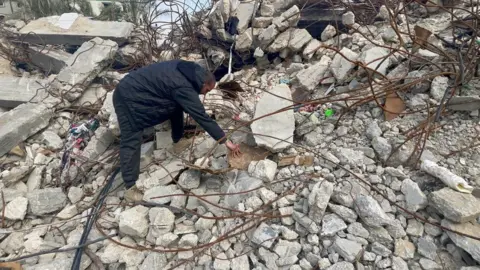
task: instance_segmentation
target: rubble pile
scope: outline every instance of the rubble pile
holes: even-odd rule
[[[373,25],[356,24],[354,12],[346,11],[340,16],[345,32],[331,23],[316,37],[298,26],[301,16],[301,5],[265,1],[218,1],[199,27],[203,45],[214,39],[230,44],[234,53],[251,55],[256,63],[224,76],[221,81],[238,81],[244,90],[233,100],[216,89],[205,96],[205,106],[225,130],[231,130],[231,140],[241,145],[243,157],[232,158],[225,147],[203,133],[191,138],[189,149],[174,155],[168,122],[145,131],[145,137],[155,137],[141,146],[141,173],[136,186],[143,194],[143,202],[128,204],[124,199],[121,175],[117,175],[88,239],[80,268],[87,269],[146,269],[391,269],[396,270],[419,269],[480,269],[480,153],[476,140],[480,131],[480,80],[475,76],[463,91],[455,94],[446,107],[448,113],[442,116],[435,130],[417,142],[410,132],[434,114],[455,79],[446,55],[451,14],[444,10],[427,8],[421,19],[408,12],[392,19],[386,6],[381,7]],[[1,212],[0,263],[25,256],[19,261],[25,270],[70,269],[76,250],[27,256],[54,249],[69,249],[77,246],[102,189],[112,175],[120,132],[112,102],[114,87],[125,74],[115,71],[112,64],[120,60],[134,61],[140,32],[126,22],[93,22],[72,14],[28,23],[8,22],[14,37],[9,44],[16,47],[15,37],[24,37],[35,65],[50,70],[48,78],[25,72],[22,77],[1,77],[0,104],[0,205]],[[228,63],[230,52],[222,46],[209,46],[205,51],[182,52],[180,43],[177,51],[151,57],[164,60],[178,53],[185,59],[216,66]],[[72,53],[37,50],[35,38],[41,38],[49,46],[67,43],[79,47]],[[415,26],[431,31],[427,42],[442,50],[434,52],[406,33]],[[234,17],[238,20],[233,34],[225,27]],[[455,12],[459,18],[467,14],[463,1]],[[390,106],[393,99],[400,100],[402,110]],[[95,29],[93,36],[83,34],[85,29]],[[388,121],[382,107],[395,117]],[[38,27],[39,35],[27,35]],[[385,89],[395,90],[393,98]]]

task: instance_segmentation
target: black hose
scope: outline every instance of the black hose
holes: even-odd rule
[[[89,234],[97,218],[100,209],[113,183],[116,176],[120,171],[120,167],[117,167],[114,171],[107,183],[103,188],[100,194],[92,213],[88,218],[83,232],[78,246],[83,246],[87,240]],[[81,259],[83,252],[83,247],[79,247],[81,248],[76,249],[75,256],[72,265],[71,270],[80,270]]]

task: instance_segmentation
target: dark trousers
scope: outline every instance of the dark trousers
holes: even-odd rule
[[[119,124],[121,134],[120,141],[120,162],[122,177],[126,187],[127,188],[134,186],[138,178],[140,169],[141,149],[143,129],[139,131],[134,127],[130,111],[126,106],[120,95],[115,91],[113,95],[113,103]]]

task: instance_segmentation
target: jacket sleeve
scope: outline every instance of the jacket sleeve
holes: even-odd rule
[[[176,143],[183,137],[184,131],[184,119],[183,110],[180,108],[174,112],[170,119],[172,131],[172,139],[174,143]]]
[[[205,109],[203,105],[200,100],[199,96],[193,89],[185,88],[174,90],[173,95],[174,100],[183,108],[183,110],[191,116],[209,135],[221,144],[226,141],[225,134],[216,122],[206,114]]]

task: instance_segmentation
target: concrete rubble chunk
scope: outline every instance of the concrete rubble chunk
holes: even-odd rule
[[[139,205],[125,211],[120,214],[119,223],[119,228],[120,232],[133,237],[145,237],[148,231],[149,225],[147,218],[147,216],[149,209],[141,205]]]
[[[338,215],[334,214],[328,214],[326,215],[325,215],[322,221],[322,227],[320,235],[323,236],[333,236],[338,232],[347,229],[347,225],[346,224]]]
[[[321,35],[321,41],[326,41],[332,38],[336,35],[337,32],[335,27],[331,25],[327,25],[327,26],[323,31]]]
[[[201,173],[200,171],[191,169],[186,171],[181,174],[178,180],[178,184],[182,187],[187,189],[191,189],[198,188],[200,184]]]
[[[79,99],[72,103],[72,105],[77,106],[83,106],[94,107],[98,108],[103,107],[103,102],[107,94],[107,90],[100,84],[93,83],[87,88],[86,89],[80,97]]]
[[[176,185],[169,185],[167,186],[156,186],[146,190],[143,199],[144,201],[157,203],[160,204],[164,204],[169,202],[172,200],[172,196],[167,196],[169,195],[178,194]],[[163,198],[154,198],[156,197],[161,197]]]
[[[480,96],[455,96],[450,99],[450,100],[446,108],[456,111],[471,111],[480,110]]]
[[[260,44],[260,48],[262,49],[266,49],[275,39],[280,32],[279,31],[274,25],[270,25],[270,26],[263,30],[258,37],[258,40]]]
[[[259,226],[255,231],[253,235],[252,242],[256,244],[260,245],[266,248],[271,248],[274,242],[278,236],[279,232],[268,225],[264,223],[263,223],[259,225]]]
[[[265,181],[272,182],[275,176],[277,167],[277,163],[271,160],[267,159],[263,160],[257,161],[252,161],[249,165],[248,170],[249,174],[254,177]]]
[[[352,11],[348,11],[342,15],[342,22],[343,24],[348,26],[356,24],[355,23],[355,16],[353,12]]]
[[[235,46],[235,50],[241,52],[250,50],[253,44],[253,37],[251,28],[249,28],[241,34],[236,38]]]
[[[340,53],[337,53],[334,58],[330,67],[330,69],[333,74],[338,81],[343,81],[349,73],[354,67],[355,65],[354,63],[357,59],[359,55],[346,47],[345,47],[341,49]]]
[[[105,40],[97,37],[82,44],[82,46],[67,60],[67,65],[57,76],[52,86],[65,96],[68,101],[74,101],[82,95],[85,89],[97,76],[105,68],[109,65],[118,49],[118,44],[110,40]]]
[[[0,141],[0,157],[8,153],[11,149],[31,136],[46,127],[53,115],[53,111],[45,105],[41,104],[26,103],[19,106],[14,109],[0,115]]]
[[[438,101],[441,101],[444,95],[444,94],[448,87],[448,77],[440,76],[438,76],[433,79],[431,84],[430,93],[433,98]]]
[[[308,203],[310,207],[309,216],[313,221],[319,224],[323,218],[324,214],[334,190],[334,187],[332,183],[325,180],[316,183],[313,187],[311,192],[308,197]]]
[[[296,75],[296,79],[298,83],[299,89],[311,92],[319,85],[320,81],[324,76],[329,67],[332,60],[328,56],[324,55],[318,62],[305,69],[301,71]]]
[[[401,190],[404,195],[405,195],[406,205],[409,210],[412,211],[416,212],[417,210],[422,209],[427,206],[428,202],[428,200],[426,196],[419,187],[418,184],[409,179],[405,179],[402,183]]]
[[[352,263],[344,261],[340,262],[338,262],[333,265],[332,265],[325,269],[327,270],[354,270],[355,268],[355,267]]]
[[[60,26],[61,20],[61,16],[56,16],[44,17],[31,21],[19,31],[20,39],[24,42],[35,44],[60,44],[81,45],[85,42],[95,37],[112,40],[116,42],[120,45],[124,44],[128,39],[134,29],[134,24],[128,22],[106,21],[98,21],[92,20],[82,15],[78,15],[67,29]]]
[[[268,46],[267,51],[271,53],[280,52],[288,47],[288,46],[290,42],[293,38],[294,29],[293,28],[289,28],[283,32],[278,35],[272,43]]]
[[[300,19],[300,10],[297,5],[293,5],[293,6],[281,14],[280,16],[273,19],[273,23],[280,31],[284,31],[286,29],[290,27],[295,27],[298,23]]]
[[[373,138],[371,143],[374,149],[380,160],[384,162],[387,160],[391,153],[392,149],[392,147],[388,141],[388,140],[382,137],[378,136],[378,137]]]
[[[5,218],[9,219],[10,220],[22,220],[24,219],[27,212],[28,201],[29,200],[23,197],[17,197],[6,205],[5,210],[5,215],[4,213]]]
[[[39,216],[52,213],[58,211],[62,209],[66,206],[67,202],[67,196],[63,192],[61,188],[47,188],[45,189],[39,189],[28,193],[27,196],[29,208],[29,212],[35,215],[39,215]]]
[[[243,33],[248,27],[254,14],[256,13],[259,7],[259,3],[256,1],[250,1],[246,2],[240,2],[237,8],[237,16],[238,20],[237,29],[238,33]]]
[[[27,49],[27,53],[30,61],[34,65],[38,67],[42,70],[49,73],[58,74],[62,68],[66,67],[66,63],[71,56],[72,55],[62,50],[58,50],[53,48],[46,48],[38,46],[32,45],[30,44]]]
[[[397,256],[401,258],[406,260],[415,258],[414,257],[415,251],[415,245],[411,242],[407,240],[399,239],[397,239],[395,243],[394,252],[395,256]]]
[[[54,150],[58,150],[63,148],[64,143],[62,139],[54,132],[47,130],[41,134],[41,139],[47,146],[48,147]]]
[[[355,210],[360,217],[368,226],[375,227],[379,227],[384,225],[388,225],[392,224],[392,219],[388,216],[386,214],[380,205],[373,197],[364,195],[360,193],[356,198],[354,202],[354,206]]]
[[[305,47],[302,54],[304,58],[308,60],[312,58],[320,47],[321,47],[322,43],[318,40],[313,38],[310,41]]]
[[[2,85],[0,92],[0,107],[7,108],[14,108],[19,105],[31,101],[34,97],[38,97],[40,99],[45,97],[46,93],[44,86],[47,85],[47,81],[39,78],[23,76],[24,77],[4,76],[0,76],[0,85]]]
[[[309,232],[309,233],[316,234],[320,231],[320,229],[316,223],[306,215],[300,212],[294,211],[293,210],[292,218]]]
[[[115,138],[111,130],[107,129],[106,127],[100,126],[95,132],[88,144],[85,148],[82,154],[81,158],[88,162],[90,166],[94,166],[93,165],[97,160],[107,149],[113,142]]]
[[[15,184],[26,177],[33,169],[33,167],[29,166],[17,166],[8,171],[3,171],[0,179],[5,186],[10,186]]]
[[[269,26],[272,23],[273,17],[257,17],[253,19],[252,26],[256,28],[265,28]]]
[[[385,75],[388,67],[392,64],[391,63],[390,56],[388,59],[384,60],[384,59],[389,53],[387,49],[380,47],[374,47],[362,52],[360,56],[359,60],[366,64],[369,69],[374,70],[379,73],[383,75]]]
[[[293,141],[293,136],[295,127],[294,110],[287,110],[256,120],[250,125],[257,145],[264,147],[273,152],[278,152],[290,146]],[[287,85],[281,84],[268,91],[272,93],[264,92],[260,98],[256,106],[254,118],[258,118],[275,112],[281,109],[292,105],[292,97],[290,89]]]
[[[458,192],[453,190],[450,188],[443,188],[443,189],[430,193],[430,205],[435,208],[448,219],[455,222],[462,223],[468,222],[474,220],[480,216],[480,200],[471,194]]]
[[[362,247],[360,244],[354,241],[349,240],[337,237],[332,248],[343,258],[347,261],[350,262],[354,262],[361,255]]]
[[[291,51],[296,52],[300,51],[303,47],[313,39],[309,32],[305,29],[294,29],[292,32],[292,37],[289,42],[288,47]]]
[[[446,231],[447,234],[450,238],[455,244],[457,246],[464,250],[471,255],[473,259],[480,263],[480,241],[467,237],[458,234],[454,232]],[[441,225],[451,230],[456,231],[469,235],[478,237],[480,234],[480,225],[475,222],[475,224],[470,222],[462,224],[455,223],[445,219],[441,221]]]

